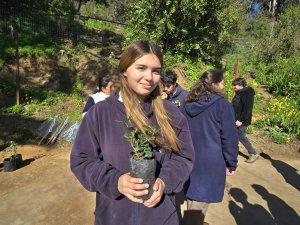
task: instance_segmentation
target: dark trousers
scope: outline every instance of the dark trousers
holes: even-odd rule
[[[243,145],[245,147],[249,154],[257,154],[249,140],[246,136],[246,134],[247,126],[242,126],[238,127],[238,134],[239,140]]]

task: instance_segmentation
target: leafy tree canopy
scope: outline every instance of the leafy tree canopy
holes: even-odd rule
[[[125,30],[127,43],[131,42],[138,39],[149,39],[161,44],[164,50],[173,53],[185,54],[194,57],[199,57],[206,61],[217,61],[229,45],[233,34],[238,27],[238,22],[242,19],[245,8],[244,4],[240,1],[218,0],[207,1],[191,0],[168,0],[164,1],[148,0],[142,0],[138,1],[130,1],[127,10],[127,16],[128,28]]]

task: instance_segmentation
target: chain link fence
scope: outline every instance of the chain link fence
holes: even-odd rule
[[[127,24],[103,18],[96,18],[88,17],[77,15],[61,15],[41,14],[37,14],[33,13],[29,14],[10,13],[0,10],[0,32],[5,34],[10,33],[12,29],[17,29],[19,33],[34,34],[44,34],[49,35],[53,38],[58,39],[70,39],[76,41],[99,35],[100,30],[87,28],[84,23],[89,20],[100,21],[112,24],[114,26],[123,26]]]

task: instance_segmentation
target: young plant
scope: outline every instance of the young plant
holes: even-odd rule
[[[149,126],[144,125],[146,132],[144,133],[139,129],[137,127],[133,126],[131,122],[129,121],[126,125],[129,131],[124,134],[124,138],[129,141],[133,149],[132,156],[136,159],[153,159],[152,144],[155,141],[157,133],[157,129]]]
[[[10,141],[9,151],[11,154],[11,156],[13,156],[17,154],[17,146],[15,142],[14,141]]]

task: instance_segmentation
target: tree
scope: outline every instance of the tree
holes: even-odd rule
[[[251,57],[255,60],[268,63],[279,57],[290,57],[300,51],[300,6],[291,6],[285,6],[284,10],[274,18],[270,17],[267,15],[258,13],[253,18],[248,18],[242,26],[243,28],[239,35],[244,38],[244,42],[250,43],[251,48],[250,51],[253,57]]]
[[[251,12],[257,11],[256,12],[260,11],[271,16],[272,17],[277,17],[279,14],[284,12],[288,7],[292,7],[299,6],[300,2],[299,0],[254,0],[256,1],[252,0],[248,3],[250,3],[249,8]]]
[[[230,46],[232,35],[238,27],[238,21],[242,19],[244,7],[240,1],[218,0],[207,1],[189,0],[167,0],[163,1],[149,0],[142,0],[138,1],[130,1],[127,10],[127,19],[128,27],[126,30],[126,39],[128,43],[138,39],[149,39],[158,43],[162,46],[164,51],[168,51],[174,54],[186,54],[193,57],[200,57],[206,61],[218,61],[226,48]]]

